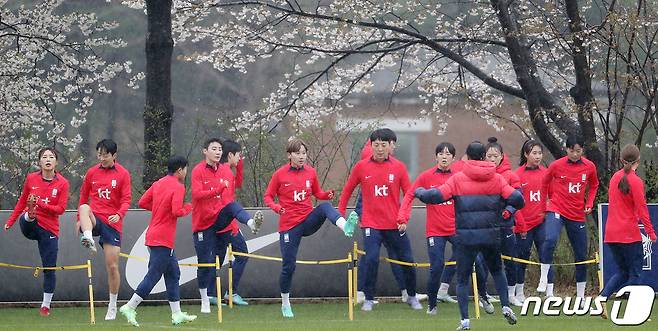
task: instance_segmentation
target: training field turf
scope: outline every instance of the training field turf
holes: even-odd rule
[[[285,320],[280,316],[280,304],[262,304],[245,307],[236,307],[232,310],[224,308],[224,323],[218,324],[216,311],[208,315],[200,315],[196,321],[182,326],[174,326],[170,324],[169,305],[149,306],[139,306],[138,311],[138,320],[141,330],[183,329],[190,330],[283,330],[287,331],[340,330],[454,330],[459,323],[457,304],[439,304],[439,316],[428,316],[425,311],[413,311],[406,305],[395,303],[385,303],[377,305],[374,311],[367,313],[355,309],[355,320],[350,322],[347,318],[346,304],[327,303],[317,304],[293,304],[295,319]],[[45,318],[39,317],[37,308],[0,308],[0,329],[13,331],[24,330],[106,330],[133,329],[119,313],[116,321],[108,322],[103,320],[106,311],[105,306],[96,309],[97,323],[94,327],[89,325],[88,308],[74,307],[53,308],[51,316]],[[492,315],[483,314],[480,320],[471,319],[472,330],[603,330],[621,329],[609,320],[604,320],[599,317],[549,317],[545,316],[533,317],[518,316],[520,309],[515,309],[520,322],[513,326],[507,324],[500,313],[500,306],[495,304],[496,312]],[[638,327],[630,327],[625,330],[656,330],[658,326],[658,314],[655,308],[652,314],[653,321],[649,321]],[[184,305],[183,310],[194,314],[199,312],[199,305]]]

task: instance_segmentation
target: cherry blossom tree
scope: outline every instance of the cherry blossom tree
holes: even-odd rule
[[[83,139],[77,129],[86,122],[88,114],[93,108],[95,98],[100,94],[111,93],[106,84],[122,72],[130,72],[130,62],[121,63],[104,60],[101,52],[105,49],[125,47],[123,40],[111,36],[111,31],[117,27],[117,23],[99,21],[95,13],[66,10],[63,5],[64,1],[48,0],[25,4],[0,0],[0,150],[2,154],[0,161],[0,172],[8,180],[3,180],[3,187],[10,183],[18,184],[14,179],[23,177],[35,160],[36,151],[45,145],[57,147],[64,154],[74,152]]]
[[[296,127],[319,126],[327,116],[351,108],[345,96],[370,93],[382,71],[396,76],[389,89],[393,95],[408,91],[416,93],[428,104],[422,114],[444,119],[451,117],[445,110],[448,98],[464,97],[468,107],[497,127],[504,122],[514,123],[529,136],[538,137],[555,157],[564,156],[563,141],[566,134],[581,134],[585,139],[586,153],[605,173],[615,156],[609,150],[623,139],[617,132],[632,122],[635,143],[641,142],[648,126],[656,123],[655,105],[645,102],[640,108],[628,109],[629,101],[639,96],[655,87],[653,77],[655,41],[658,20],[650,2],[639,0],[620,2],[615,0],[587,1],[565,0],[552,1],[520,0],[501,0],[456,2],[439,0],[363,1],[359,0],[309,1],[285,0],[236,0],[202,1],[181,0],[174,3],[173,31],[176,42],[193,42],[207,45],[207,50],[189,54],[189,60],[211,64],[218,70],[249,70],[250,64],[275,56],[288,56],[294,63],[259,109],[245,111],[235,121],[237,130],[274,130],[285,118]],[[507,102],[522,101],[523,113],[510,111]],[[619,103],[619,94],[627,89],[627,103]],[[612,75],[627,68],[632,75]],[[655,100],[655,94],[648,93],[645,100]],[[643,76],[639,85],[637,75]]]

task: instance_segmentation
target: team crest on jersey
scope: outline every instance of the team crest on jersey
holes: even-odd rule
[[[53,189],[51,195],[52,197],[56,197],[58,192],[58,191],[57,189]]]
[[[116,179],[112,179],[111,184],[112,188],[116,188],[117,184],[117,183]]]
[[[310,180],[306,180],[306,188],[310,188],[311,186]]]
[[[388,179],[391,184],[394,180],[394,174],[389,174]]]
[[[587,177],[586,178],[586,174],[582,174],[582,181],[585,182]]]

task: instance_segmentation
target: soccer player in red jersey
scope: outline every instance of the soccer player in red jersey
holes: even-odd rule
[[[289,318],[294,317],[289,298],[292,279],[296,266],[296,259],[299,246],[303,237],[311,236],[318,231],[327,219],[342,230],[346,236],[351,237],[356,226],[356,221],[348,222],[326,201],[313,208],[311,200],[311,195],[321,200],[329,200],[333,198],[334,194],[333,190],[323,191],[320,186],[315,169],[306,164],[307,152],[307,146],[302,140],[294,138],[288,142],[286,150],[289,162],[274,172],[264,195],[264,201],[267,206],[280,216],[279,222],[280,246],[283,261],[280,279],[280,288],[282,300],[282,316]],[[278,203],[274,201],[278,197]]]
[[[508,184],[517,190],[521,190],[521,184],[517,175],[511,171],[511,166],[509,162],[509,158],[504,154],[502,145],[498,143],[496,137],[490,137],[486,146],[486,159],[496,165],[496,172],[505,178]],[[512,257],[517,257],[516,250],[516,242],[515,229],[521,233],[521,236],[525,237],[525,224],[522,215],[520,215],[513,209],[509,208],[509,217],[507,217],[501,226],[501,254]],[[515,292],[517,263],[509,260],[504,260],[505,272],[508,285],[508,295],[510,303],[515,306],[521,306],[524,304],[516,299]],[[484,273],[485,281],[489,273]]]
[[[179,286],[180,272],[177,258],[174,251],[174,244],[178,217],[184,217],[191,212],[192,206],[184,203],[185,190],[184,183],[188,163],[187,159],[181,156],[174,156],[167,161],[168,174],[157,181],[145,192],[139,202],[139,207],[151,211],[152,215],[146,234],[145,244],[149,249],[149,255],[148,272],[138,286],[130,300],[124,305],[119,310],[132,326],[139,326],[136,317],[136,308],[149,294],[163,275],[167,291],[168,299],[172,314],[172,324],[176,325],[193,321],[197,317],[181,311]]]
[[[427,313],[431,315],[437,315],[436,305],[440,279],[444,268],[445,260],[445,249],[448,242],[454,245],[452,240],[455,233],[455,220],[454,207],[451,200],[442,204],[426,205],[426,232],[428,253],[430,262],[430,273],[427,286],[429,299]],[[411,189],[407,191],[402,202],[398,216],[398,223],[408,223],[410,217],[412,202],[414,198],[413,191],[419,187],[433,188],[442,185],[453,175],[451,168],[456,152],[454,146],[448,142],[442,142],[435,148],[435,153],[437,164],[419,175],[414,182]],[[454,261],[454,252],[450,261]]]
[[[553,254],[558,242],[562,228],[565,227],[573,252],[576,262],[584,261],[587,256],[587,242],[586,215],[591,214],[599,183],[595,164],[582,156],[584,140],[579,136],[569,136],[566,141],[567,155],[553,162],[548,168],[542,182],[543,190],[548,192],[547,212],[545,222],[546,239],[540,255],[541,264],[541,273],[537,292],[545,292],[547,288],[550,265],[553,261]],[[587,265],[581,264],[576,266],[576,289],[577,297],[584,299],[586,284],[586,275]]]
[[[36,240],[43,267],[55,267],[57,261],[59,229],[59,216],[63,214],[67,205],[69,190],[69,183],[56,169],[58,162],[58,155],[54,148],[47,148],[40,149],[38,154],[40,171],[28,174],[24,184],[22,193],[12,213],[6,222],[4,227],[5,231],[9,230],[18,220],[22,234],[29,240]],[[50,312],[50,305],[56,285],[55,270],[44,270],[43,299],[40,309],[41,316],[48,316]]]
[[[542,184],[542,180],[547,170],[541,163],[543,156],[543,148],[541,144],[534,140],[527,140],[523,145],[520,154],[520,166],[514,173],[519,177],[521,184],[521,188],[526,204],[523,209],[519,210],[515,215],[517,219],[522,217],[525,224],[526,237],[521,236],[522,230],[517,227],[513,228],[516,235],[516,250],[519,257],[526,260],[530,258],[531,250],[533,243],[538,253],[540,252],[545,240],[545,232],[544,219],[546,208],[546,202],[547,194],[543,191]],[[521,303],[525,301],[524,286],[526,263],[520,263],[517,267],[517,272],[515,290],[515,297]],[[553,276],[551,271],[548,276],[548,283],[546,292],[547,296],[553,296]]]
[[[233,140],[228,139],[221,142],[222,150],[222,155],[219,162],[224,182],[228,183],[228,187],[223,191],[222,196],[223,203],[227,205],[234,203],[240,208],[242,207],[235,201],[235,190],[242,187],[243,177],[243,168],[242,149],[240,144]],[[229,243],[232,245],[233,251],[245,253],[249,253],[244,236],[241,232],[237,221],[234,218],[229,225],[224,229],[217,232],[215,240],[215,255],[219,256],[220,261],[223,265]],[[235,256],[233,263],[233,303],[237,305],[248,305],[248,302],[243,299],[238,293],[238,289],[241,278],[246,266],[248,258],[243,256]],[[215,282],[211,280],[208,285],[208,294],[211,304],[218,304]],[[228,293],[225,293],[224,299],[228,300]],[[232,169],[236,169],[234,174]]]
[[[99,236],[99,242],[105,252],[105,263],[108,277],[109,291],[109,304],[105,320],[112,320],[116,319],[118,293],[120,285],[119,258],[123,220],[127,211],[130,206],[132,194],[130,173],[116,161],[117,155],[117,145],[112,139],[103,139],[96,145],[97,157],[100,163],[92,167],[87,171],[81,187],[78,210],[79,228],[82,233],[80,240],[82,245],[95,253],[96,249],[93,236]]]
[[[608,193],[609,199],[608,217],[606,222],[604,240],[610,249],[618,270],[606,284],[601,293],[606,298],[626,285],[638,285],[644,257],[643,244],[650,245],[656,242],[656,237],[647,208],[643,181],[635,172],[639,165],[640,157],[640,150],[634,145],[626,145],[621,151],[621,161],[624,167],[613,175],[610,181]],[[638,226],[638,217],[642,223],[649,240],[645,242]]]
[[[220,162],[223,152],[221,139],[211,138],[205,142],[203,152],[205,159],[193,167],[191,184],[192,188],[192,226],[194,245],[199,263],[214,263],[217,249],[216,245],[217,232],[224,233],[230,233],[229,227],[234,219],[249,226],[254,234],[258,231],[262,223],[263,218],[260,210],[255,213],[253,218],[237,203],[233,201],[234,191],[234,175],[229,166]],[[201,300],[201,313],[210,313],[210,299],[208,295],[208,288],[214,277],[212,273],[213,269],[206,267],[197,269],[197,278]]]
[[[357,185],[361,186],[363,201],[363,216],[361,221],[364,237],[364,244],[366,253],[365,266],[365,293],[366,299],[362,306],[362,310],[371,311],[374,305],[374,296],[381,245],[385,242],[401,261],[413,262],[410,243],[406,231],[406,223],[398,223],[397,219],[400,203],[400,191],[404,194],[411,188],[406,168],[403,163],[389,156],[390,148],[390,138],[381,128],[373,132],[370,137],[374,154],[371,158],[359,161],[353,169],[343,189],[338,208],[340,213],[344,215],[351,195]],[[416,296],[415,289],[416,282],[415,267],[403,267],[407,291],[409,298],[407,302],[413,309],[423,309]]]

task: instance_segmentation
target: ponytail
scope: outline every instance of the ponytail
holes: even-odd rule
[[[630,193],[630,185],[627,176],[630,172],[634,164],[638,162],[640,156],[640,152],[637,146],[629,144],[623,147],[621,154],[621,160],[620,160],[623,165],[623,176],[618,184],[618,188],[622,193],[626,195]]]

